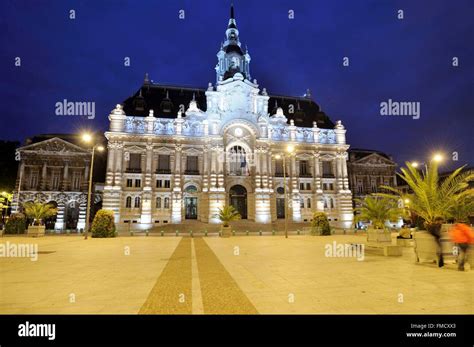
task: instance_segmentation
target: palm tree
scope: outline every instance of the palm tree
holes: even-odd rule
[[[469,210],[462,213],[472,214],[473,205],[472,201],[467,204],[464,202],[472,200],[474,196],[474,189],[469,188],[469,182],[474,180],[474,171],[468,171],[462,172],[464,166],[457,169],[441,182],[438,173],[438,164],[434,161],[429,165],[425,166],[425,170],[420,173],[414,166],[407,162],[406,167],[401,169],[402,173],[397,174],[408,184],[413,193],[409,194],[404,194],[402,190],[396,187],[382,186],[382,188],[395,194],[379,194],[388,198],[397,199],[409,200],[409,209],[424,220],[424,225],[427,230],[431,232],[434,228],[438,228],[441,222],[454,217],[460,213],[460,207]]]
[[[367,196],[363,199],[355,199],[361,206],[354,209],[357,214],[355,218],[355,222],[361,221],[372,222],[372,226],[376,229],[384,229],[385,221],[395,222],[404,215],[404,210],[398,207],[397,201],[391,198],[373,195],[371,196]]]
[[[45,204],[38,202],[28,202],[24,204],[24,211],[27,216],[28,217],[33,219],[33,225],[40,225],[45,219],[53,216],[57,214],[57,209],[51,204]]]
[[[223,222],[223,227],[227,227],[229,226],[229,222],[242,219],[241,218],[241,216],[239,212],[232,206],[224,206],[223,210],[219,208],[219,212],[216,216],[219,220]]]

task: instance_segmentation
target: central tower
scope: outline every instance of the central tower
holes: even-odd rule
[[[216,70],[216,82],[221,81],[233,76],[237,72],[241,73],[246,79],[251,80],[249,67],[251,58],[246,47],[245,52],[241,49],[241,43],[239,39],[239,33],[234,14],[234,8],[231,4],[230,17],[226,33],[226,40],[221,44],[221,48],[217,54],[218,62],[215,68]]]

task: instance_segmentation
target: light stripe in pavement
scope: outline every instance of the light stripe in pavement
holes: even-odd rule
[[[257,314],[258,312],[251,302],[242,291],[211,249],[207,244],[203,238],[195,238],[194,243],[199,274],[203,305],[205,314]]]
[[[140,310],[138,314],[191,314],[193,305],[192,302],[192,275],[191,252],[191,238],[182,238],[169,260]]]
[[[202,295],[200,285],[199,274],[197,264],[195,248],[194,243],[194,239],[192,239],[192,277],[192,314],[204,314],[203,308]]]

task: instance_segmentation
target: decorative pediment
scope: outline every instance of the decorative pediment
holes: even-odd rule
[[[335,156],[330,154],[324,154],[320,156],[320,160],[325,161],[331,161],[335,159]]]
[[[354,164],[373,165],[396,165],[394,162],[377,153],[373,153],[371,154],[355,161]]]
[[[66,141],[55,136],[54,138],[39,142],[29,145],[19,148],[20,151],[36,152],[40,154],[89,154],[88,150]]]
[[[166,147],[162,146],[162,147],[155,148],[154,152],[160,154],[170,155],[174,153],[174,151],[168,147]]]
[[[302,153],[297,155],[297,158],[301,160],[309,160],[315,157],[314,156],[314,155],[307,153]]]
[[[134,145],[126,148],[125,149],[126,152],[135,153],[141,153],[145,152],[145,148]]]
[[[203,153],[201,149],[201,151],[196,149],[197,148],[188,148],[184,150],[183,149],[183,153],[187,154],[185,155],[193,156],[197,156]]]

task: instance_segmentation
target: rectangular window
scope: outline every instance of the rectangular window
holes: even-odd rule
[[[300,183],[299,186],[300,186],[300,190],[305,190],[305,186],[304,183]]]
[[[311,190],[311,184],[310,183],[306,183],[306,190],[309,190],[307,191]]]
[[[334,185],[335,184],[331,183],[329,185],[329,190],[333,191],[334,189]]]
[[[169,198],[167,197],[165,197],[164,202],[164,209],[169,209]]]
[[[137,153],[130,153],[129,157],[130,159],[128,168],[134,171],[139,171],[141,168],[141,154]]]
[[[141,179],[136,179],[135,182],[135,187],[141,187]]]
[[[308,176],[309,172],[308,171],[308,162],[306,160],[302,160],[299,162],[300,176]]]
[[[162,188],[162,182],[164,181],[160,180],[157,180],[156,183],[156,188]]]
[[[58,190],[59,186],[60,179],[60,175],[59,172],[54,172],[52,173],[51,188],[53,190]]]
[[[128,187],[132,187],[133,185],[133,180],[131,179],[127,179],[126,187],[127,186]]]
[[[375,179],[371,181],[371,188],[372,192],[377,192],[377,183]]]
[[[186,171],[190,173],[196,173],[199,171],[198,168],[198,156],[187,156],[186,159]]]
[[[329,161],[324,161],[322,162],[323,172],[323,176],[333,176],[333,172],[332,163]]]
[[[304,200],[302,197],[300,200],[300,208],[303,209],[304,209]]]
[[[72,185],[72,189],[75,190],[80,190],[81,180],[81,173],[79,172],[74,172],[73,174]]]
[[[170,171],[170,155],[161,155],[161,153],[158,157],[158,172],[167,173],[171,172]]]
[[[283,175],[283,164],[281,160],[277,160],[276,162],[275,160],[275,174],[278,175]]]
[[[30,178],[30,189],[36,189],[38,182],[38,173],[36,172],[32,172]]]
[[[311,208],[311,198],[308,198],[307,201],[307,208]]]
[[[165,183],[165,188],[170,188],[170,180],[166,180],[164,181]]]

